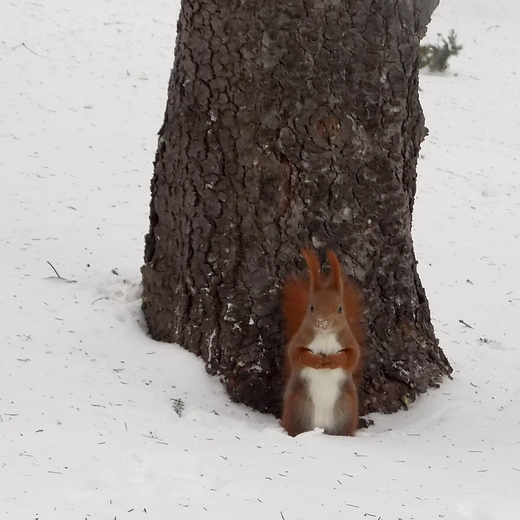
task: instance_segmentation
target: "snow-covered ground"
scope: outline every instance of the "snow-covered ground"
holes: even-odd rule
[[[226,519],[291,520],[324,519],[507,520],[520,518],[520,69],[518,60],[520,8],[516,0],[444,0],[436,11],[427,39],[454,28],[464,49],[445,75],[422,73],[421,94],[430,134],[421,151],[414,234],[421,275],[430,300],[437,333],[454,369],[454,379],[421,397],[407,412],[373,417],[375,425],[354,438],[336,438],[313,432],[289,439],[274,419],[229,402],[218,381],[206,375],[202,362],[178,347],[151,341],[143,330],[139,298],[140,269],[148,215],[149,189],[157,132],[161,124],[173,51],[178,2],[113,0],[22,2],[0,0],[0,170],[3,181],[0,193],[0,308],[2,339],[0,354],[0,518],[29,520],[66,519]]]

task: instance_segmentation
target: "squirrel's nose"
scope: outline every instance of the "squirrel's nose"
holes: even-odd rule
[[[329,320],[322,318],[318,318],[316,322],[316,324],[319,329],[326,330],[330,328],[330,324]]]

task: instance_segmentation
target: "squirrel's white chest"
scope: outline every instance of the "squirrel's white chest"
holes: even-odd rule
[[[317,334],[313,340],[308,346],[309,350],[316,354],[331,355],[343,350],[337,339],[336,334],[332,333],[325,333],[323,334]]]
[[[313,404],[313,428],[317,427],[325,429],[334,427],[335,421],[334,411],[337,401],[340,396],[342,386],[348,376],[341,368],[331,369],[317,369],[306,367],[301,370],[301,376],[307,382],[308,388],[308,393]]]

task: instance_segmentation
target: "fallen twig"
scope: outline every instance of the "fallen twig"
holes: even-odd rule
[[[67,283],[77,283],[77,281],[64,278],[59,274],[54,266],[48,261],[47,262],[48,264],[53,270],[56,275],[56,277],[47,277],[50,278],[58,278],[58,279],[66,282]]]
[[[20,44],[13,47],[11,48],[14,50],[18,48],[19,47],[23,47],[25,48],[32,53],[38,56],[38,54],[29,48],[26,44],[22,42]]]
[[[98,298],[91,302],[91,306],[92,305],[98,301],[103,300],[107,300],[110,298],[106,297],[102,297]]]
[[[475,328],[465,322],[461,319],[459,319],[459,323],[460,323],[467,327],[471,329],[473,329]]]

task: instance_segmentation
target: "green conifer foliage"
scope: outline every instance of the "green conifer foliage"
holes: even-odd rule
[[[452,31],[451,29],[446,40],[441,34],[438,34],[438,44],[428,44],[420,46],[419,55],[419,67],[422,68],[427,66],[433,72],[444,72],[449,66],[448,61],[451,56],[456,56],[463,47],[457,43],[457,37],[453,29]]]

